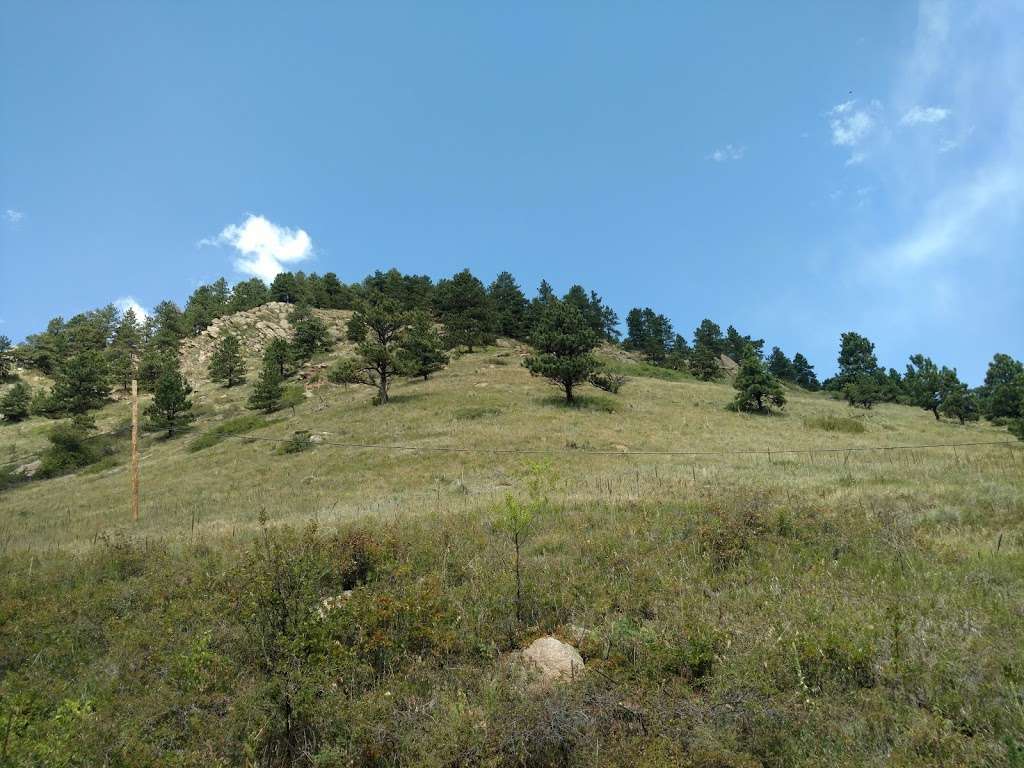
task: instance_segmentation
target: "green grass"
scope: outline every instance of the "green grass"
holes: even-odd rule
[[[804,419],[804,424],[807,428],[814,429],[819,429],[830,432],[836,432],[848,434],[861,434],[865,432],[866,428],[863,421],[855,418],[840,416],[831,414],[823,416],[808,417]]]
[[[982,423],[962,427],[913,408],[883,404],[861,415],[822,395],[792,391],[784,415],[766,420],[724,410],[734,391],[726,384],[634,376],[616,397],[588,389],[580,408],[560,406],[554,389],[516,365],[490,367],[493,350],[461,356],[429,381],[398,381],[392,404],[374,408],[369,387],[329,387],[263,425],[240,413],[250,386],[227,390],[196,380],[199,437],[143,440],[141,520],[130,522],[125,466],[17,486],[0,494],[0,728],[10,727],[4,758],[11,765],[280,765],[291,747],[296,765],[1011,766],[1024,745],[1024,453],[1003,446],[893,451],[841,449],[1008,440],[1007,432]],[[543,693],[523,680],[514,652],[547,632],[577,644],[589,669],[579,681]],[[523,615],[516,621],[512,544],[501,516],[508,493],[535,511],[522,542]],[[191,442],[260,427],[260,436],[286,441],[302,430],[324,434],[322,445],[283,457],[264,442],[224,439],[194,453]],[[48,421],[0,428],[0,457],[14,444],[31,453]],[[125,404],[115,403],[98,420],[111,429],[125,418]],[[350,589],[324,619],[316,606]],[[418,451],[342,446],[398,444]],[[547,456],[487,451],[549,449]],[[454,454],[425,449],[449,446],[475,449]],[[688,451],[688,455],[647,455],[641,450]]]
[[[265,427],[272,423],[262,415],[252,413],[232,418],[215,425],[189,443],[189,450],[195,452],[210,448],[228,438],[244,434],[253,430]]]

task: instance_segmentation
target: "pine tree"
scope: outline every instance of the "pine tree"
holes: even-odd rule
[[[5,380],[12,374],[14,361],[13,350],[10,338],[4,335],[0,335],[0,382]]]
[[[989,364],[981,392],[983,400],[983,409],[988,419],[1012,419],[1024,414],[1024,387],[1018,386],[1018,381],[1024,381],[1024,365],[1007,354],[997,353]]]
[[[671,321],[664,315],[656,313],[648,307],[643,309],[634,308],[627,314],[627,336],[623,343],[626,348],[641,352],[654,365],[663,365],[671,352],[677,336],[674,332]]]
[[[529,331],[528,313],[529,303],[511,273],[506,271],[499,274],[487,291],[494,309],[497,333],[505,337],[520,340],[527,338]]]
[[[947,417],[957,419],[962,426],[968,421],[977,421],[980,416],[980,408],[977,396],[963,383],[947,392],[940,407],[941,413]]]
[[[555,300],[546,307],[531,335],[530,341],[536,352],[523,361],[531,374],[544,376],[564,391],[567,403],[573,403],[575,386],[587,381],[601,366],[592,353],[600,340],[577,307]]]
[[[67,360],[58,372],[53,392],[53,401],[58,408],[73,415],[83,415],[90,410],[101,407],[110,394],[109,369],[103,353],[93,350],[87,350],[78,353]]]
[[[165,430],[168,438],[172,437],[175,433],[194,419],[195,415],[191,413],[192,403],[188,396],[193,390],[179,370],[176,358],[165,358],[166,366],[160,375],[155,386],[153,402],[146,408],[147,426],[153,430]]]
[[[241,347],[238,337],[232,334],[227,334],[220,341],[211,357],[208,370],[211,381],[219,382],[223,381],[228,389],[237,384],[244,383],[246,370],[245,363],[241,353]]]
[[[937,421],[940,417],[940,409],[946,396],[951,392],[962,386],[958,379],[955,369],[950,369],[944,366],[940,369],[931,359],[919,354],[911,356],[903,381],[905,390],[910,398],[911,404],[932,412]]]
[[[347,370],[348,383],[360,383],[376,387],[378,392],[373,401],[378,405],[385,405],[389,399],[389,389],[393,378],[402,371],[399,353],[405,338],[405,329],[410,317],[396,300],[380,294],[373,294],[364,301],[348,323],[347,338],[356,345],[356,358]]]
[[[154,308],[153,313],[146,321],[147,326],[146,333],[150,340],[150,345],[163,351],[177,353],[180,340],[186,335],[185,317],[179,307],[171,301],[162,301]]]
[[[290,272],[280,272],[274,279],[269,289],[269,301],[291,303],[299,303],[303,298],[296,275]]]
[[[312,357],[316,352],[329,350],[333,345],[333,341],[327,328],[323,321],[313,313],[308,304],[300,304],[289,314],[289,322],[292,328],[291,351],[293,359],[297,361],[305,361]]]
[[[742,362],[733,383],[737,393],[731,405],[732,410],[752,412],[770,412],[773,407],[783,409],[786,400],[782,387],[776,377],[771,374],[758,355],[751,351]]]
[[[448,364],[449,358],[444,351],[441,338],[427,314],[423,312],[417,312],[405,332],[397,353],[400,368],[408,375],[423,378],[425,382],[431,373],[441,370]]]
[[[851,406],[869,409],[879,400],[879,390],[877,378],[873,374],[863,373],[858,373],[847,379],[841,390]]]
[[[254,277],[248,280],[237,283],[232,290],[228,306],[228,312],[237,312],[251,309],[261,306],[269,301],[269,291],[265,283],[259,277]]]
[[[812,391],[817,391],[821,386],[818,380],[813,367],[809,362],[805,356],[798,352],[794,355],[792,363],[794,374],[794,380],[799,386]]]
[[[265,358],[263,367],[250,395],[247,402],[247,407],[252,410],[261,410],[267,413],[272,413],[281,407],[283,393],[282,378],[278,364],[274,360]]]
[[[763,353],[764,339],[753,340],[749,335],[741,335],[735,327],[730,325],[727,329],[724,341],[722,342],[721,353],[725,354],[738,363],[742,362],[748,355],[753,354],[761,357]]]
[[[691,373],[697,378],[705,381],[709,381],[720,376],[722,371],[720,356],[724,351],[725,342],[720,327],[709,319],[704,319],[694,331],[694,339],[693,350],[690,356],[689,365]]]
[[[131,380],[136,374],[136,364],[142,348],[143,335],[142,326],[133,309],[127,308],[123,314],[114,332],[111,343],[106,353],[110,375],[115,385],[121,388],[125,392],[129,391]]]
[[[285,339],[276,338],[271,341],[264,350],[263,359],[264,364],[271,364],[276,368],[279,378],[283,380],[289,375],[292,355],[289,343]]]
[[[434,301],[438,318],[444,326],[446,342],[450,349],[465,345],[469,353],[476,347],[493,343],[496,332],[495,314],[488,294],[482,283],[466,269],[447,280],[440,281],[435,290]]]
[[[796,372],[794,364],[784,353],[778,346],[774,346],[768,360],[767,368],[770,373],[777,378],[784,381],[796,381]]]
[[[31,393],[26,382],[18,381],[0,399],[0,415],[8,422],[17,422],[26,419],[30,415]]]

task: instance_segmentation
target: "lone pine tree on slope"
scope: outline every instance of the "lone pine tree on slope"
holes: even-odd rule
[[[227,388],[244,383],[246,371],[245,363],[241,353],[241,347],[239,339],[234,334],[228,334],[222,338],[211,357],[208,371],[211,380],[217,382],[224,382]]]
[[[590,326],[578,308],[563,301],[554,300],[544,307],[530,340],[536,352],[523,361],[524,366],[534,375],[544,376],[564,391],[567,404],[574,402],[574,390],[576,386],[585,382],[601,367],[592,352],[599,342],[598,336]]]

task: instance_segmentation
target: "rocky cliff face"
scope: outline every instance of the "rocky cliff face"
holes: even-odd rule
[[[252,361],[258,360],[269,343],[277,338],[288,339],[291,335],[291,326],[287,319],[295,305],[279,302],[272,302],[253,309],[219,317],[200,335],[183,340],[180,349],[182,371],[190,381],[206,378],[209,361],[219,341],[224,335],[233,334],[239,338],[245,355]],[[346,325],[352,313],[346,310],[329,310],[315,309],[314,313],[327,325],[329,331],[336,341],[344,342]]]

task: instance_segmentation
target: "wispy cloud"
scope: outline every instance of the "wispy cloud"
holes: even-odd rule
[[[875,118],[868,109],[857,107],[857,100],[849,100],[833,107],[828,113],[830,126],[832,134],[832,143],[837,146],[854,147],[861,143],[870,133],[874,127],[876,122]]]
[[[986,221],[992,223],[1001,218],[1003,213],[1012,216],[1014,201],[1021,193],[1022,180],[1016,171],[1002,167],[986,168],[970,182],[950,189],[929,203],[924,214],[910,232],[883,251],[882,266],[919,267],[935,262],[956,252],[966,251],[965,244],[977,235]]]
[[[259,277],[268,283],[278,274],[285,271],[285,265],[303,261],[313,256],[312,240],[306,231],[279,226],[260,215],[249,214],[240,226],[233,224],[226,227],[215,237],[201,240],[199,245],[230,246],[240,254],[234,260],[235,269],[243,273]]]
[[[144,308],[133,296],[126,296],[117,299],[112,303],[123,313],[130,309],[135,313],[137,320],[143,320],[150,315],[149,311]]]
[[[707,158],[716,162],[738,161],[744,157],[745,151],[745,147],[741,146],[736,146],[732,144],[727,144],[722,147],[716,149],[707,156]]]
[[[926,107],[918,106],[914,106],[904,114],[900,121],[901,125],[910,126],[921,124],[932,124],[940,122],[946,119],[950,115],[950,110],[946,108],[930,106]]]
[[[4,213],[4,217],[7,222],[13,224],[17,224],[24,220],[25,216],[24,212],[12,209],[6,209]]]

